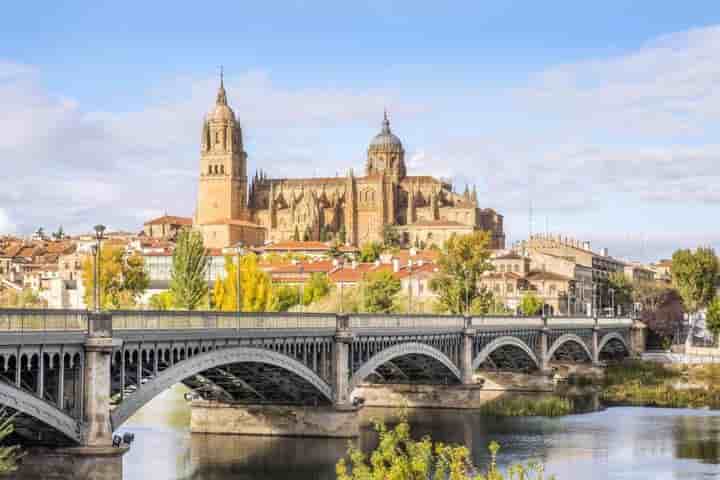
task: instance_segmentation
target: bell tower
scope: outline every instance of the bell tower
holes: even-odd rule
[[[220,84],[214,108],[210,111],[203,122],[201,142],[200,175],[196,216],[195,223],[204,224],[225,220],[247,219],[247,174],[246,170],[247,155],[243,148],[242,131],[233,111],[228,105],[222,70]]]

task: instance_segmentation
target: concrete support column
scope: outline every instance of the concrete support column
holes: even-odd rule
[[[350,378],[349,364],[349,347],[353,340],[353,334],[350,328],[347,315],[338,315],[337,320],[337,329],[334,339],[334,343],[332,363],[332,382],[333,392],[335,396],[334,403],[336,407],[350,407],[349,376]]]
[[[88,324],[88,336],[85,346],[84,387],[84,442],[86,446],[100,447],[112,445],[112,429],[110,419],[110,373],[113,344],[112,335],[112,315],[104,313],[95,313],[89,315]]]
[[[599,364],[599,329],[597,323],[597,317],[595,320],[595,326],[593,327],[591,348],[592,360],[593,365]]]
[[[463,331],[462,344],[462,348],[460,354],[460,368],[462,376],[462,383],[466,385],[474,383],[473,358],[473,345],[476,332],[472,327],[471,319],[466,317],[465,326]]]
[[[61,351],[60,359],[58,367],[58,374],[57,397],[57,406],[60,410],[64,409],[64,383],[65,378],[64,359],[64,353]]]
[[[647,327],[644,323],[638,320],[634,320],[633,324],[631,328],[630,343],[631,343],[630,347],[632,351],[630,353],[634,356],[638,356],[646,351]]]
[[[539,352],[538,359],[540,363],[540,368],[541,372],[545,373],[550,371],[549,365],[550,359],[548,356],[548,351],[549,347],[548,343],[549,337],[549,330],[547,326],[547,318],[543,316],[543,327],[540,332],[540,339]]]

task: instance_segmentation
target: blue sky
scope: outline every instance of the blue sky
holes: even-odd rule
[[[0,232],[27,233],[40,225],[81,231],[101,220],[116,228],[137,230],[145,218],[166,211],[190,216],[194,207],[200,124],[215,95],[218,65],[225,65],[229,98],[244,129],[250,171],[262,167],[272,175],[322,175],[362,168],[366,145],[379,126],[383,106],[389,109],[394,130],[405,142],[410,171],[453,177],[460,189],[466,182],[478,184],[482,204],[504,213],[511,241],[527,236],[530,197],[535,211],[533,229],[579,236],[622,256],[650,260],[671,254],[675,247],[708,244],[719,247],[720,95],[716,93],[720,67],[720,2],[625,1],[595,2],[207,2],[99,2],[9,3],[0,18],[0,159],[7,174],[0,187]]]

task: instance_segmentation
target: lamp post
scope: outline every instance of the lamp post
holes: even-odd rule
[[[304,306],[304,266],[301,262],[299,269],[299,275],[301,283],[300,286],[300,312],[301,316],[303,314]]]
[[[245,254],[245,250],[242,245],[238,245],[235,249],[237,256],[237,262],[236,289],[237,311],[239,314],[242,310],[241,303],[241,275],[240,271],[241,263],[241,257]]]
[[[99,284],[100,264],[101,242],[104,238],[104,233],[106,228],[103,224],[99,224],[94,227],[96,242],[92,249],[94,256],[94,310],[97,314],[100,310],[99,302],[100,298]]]
[[[611,304],[612,316],[615,317],[615,306],[614,293],[615,293],[614,289],[610,288],[609,291],[611,298]]]

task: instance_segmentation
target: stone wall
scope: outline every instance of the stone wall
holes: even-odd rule
[[[198,433],[286,436],[308,436],[349,438],[359,435],[359,417],[357,409],[338,410],[333,407],[315,407],[271,405],[242,405],[203,401],[194,401],[191,406],[191,433]]]

